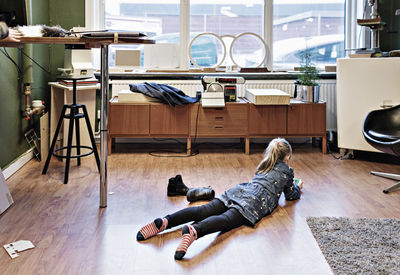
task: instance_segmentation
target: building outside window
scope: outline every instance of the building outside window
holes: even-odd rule
[[[274,0],[273,13],[274,68],[288,68],[298,66],[301,60],[301,52],[308,49],[312,54],[313,62],[320,68],[326,65],[332,65],[336,64],[336,58],[345,57],[344,46],[344,29],[345,0],[327,0],[323,1],[309,0]]]
[[[180,43],[182,29],[180,24],[189,24],[188,44],[202,32],[212,33],[222,38],[225,48],[226,55],[224,65],[231,65],[232,61],[229,56],[231,45],[234,61],[241,66],[255,67],[267,52],[267,58],[272,58],[274,69],[291,69],[299,65],[301,52],[305,50],[311,51],[313,56],[313,62],[320,67],[335,64],[337,58],[344,57],[344,34],[345,0],[249,0],[245,1],[233,0],[229,1],[225,0],[214,1],[203,0],[105,0],[104,13],[104,28],[109,30],[145,32],[150,38],[156,39],[157,43]],[[213,36],[198,38],[193,42],[191,55],[196,55],[195,64],[202,66],[212,66],[219,62],[222,52],[221,41]],[[232,40],[241,33],[253,33],[262,38],[266,29],[273,31],[273,45],[267,45],[266,51],[263,44],[252,36],[245,36]],[[273,13],[273,21],[266,20],[265,10],[266,3],[272,1]],[[185,15],[186,21],[182,21],[180,13],[187,10],[181,8],[181,5],[189,5],[189,15]],[[143,51],[143,46],[132,46],[123,47],[135,47]],[[111,49],[111,60],[113,57],[113,49]],[[109,63],[113,66],[113,59]],[[273,54],[269,52],[273,48]]]

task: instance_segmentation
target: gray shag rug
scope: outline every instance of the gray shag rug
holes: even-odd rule
[[[323,217],[308,217],[306,220],[326,259],[335,274],[400,274],[400,220],[396,219],[384,218],[375,219],[367,218],[345,218]]]

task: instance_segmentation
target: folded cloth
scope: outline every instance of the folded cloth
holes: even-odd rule
[[[179,105],[183,105],[189,103],[194,103],[200,101],[200,96],[192,97],[187,96],[184,92],[176,88],[166,84],[160,84],[152,82],[143,82],[145,83],[133,84],[129,84],[130,90],[133,92],[139,92],[148,96],[159,99],[164,103],[168,104],[172,106]]]

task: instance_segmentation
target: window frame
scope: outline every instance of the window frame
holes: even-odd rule
[[[362,0],[360,4],[358,0],[345,0],[345,10],[344,14],[345,22],[344,38],[345,42],[345,48],[350,49],[360,47],[358,40],[363,41],[365,40],[365,32],[362,32],[357,24],[357,18],[362,18],[363,8],[367,0]],[[180,69],[189,69],[189,62],[188,49],[190,33],[190,0],[180,0]],[[85,21],[87,29],[92,30],[104,29],[105,0],[85,0]],[[268,56],[264,64],[268,68],[273,68],[273,0],[264,0],[263,38],[267,46]]]

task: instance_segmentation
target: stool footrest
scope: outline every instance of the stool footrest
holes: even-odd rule
[[[84,114],[80,113],[76,113],[78,114],[75,114],[74,118],[79,118],[77,119],[84,118]],[[66,114],[65,113],[64,118],[70,119],[71,115],[70,113]]]
[[[79,148],[82,148],[91,150],[90,152],[82,154],[76,155],[71,155],[70,158],[78,158],[87,156],[93,153],[94,153],[94,151],[92,147],[88,146],[81,145]],[[64,146],[57,149],[52,152],[52,156],[53,155],[58,158],[67,158],[67,156],[61,155],[56,154],[56,152],[58,152],[62,150],[68,149],[68,146]],[[69,147],[72,149],[73,148],[77,148],[79,147],[75,145]]]

